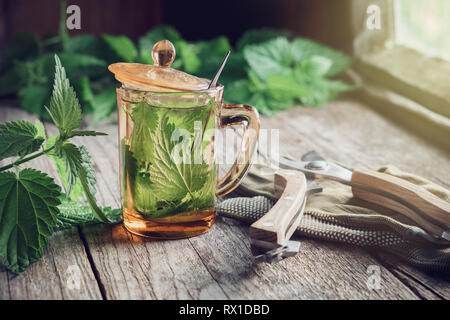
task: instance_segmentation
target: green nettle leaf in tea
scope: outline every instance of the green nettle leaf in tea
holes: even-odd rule
[[[140,161],[147,162],[152,162],[153,158],[153,143],[152,136],[155,132],[158,125],[158,118],[157,109],[149,107],[145,102],[141,102],[134,106],[131,112],[131,117],[134,123],[134,128],[130,140],[130,150],[135,158]]]
[[[215,206],[216,167],[211,158],[208,160],[203,156],[208,153],[207,149],[212,143],[211,138],[205,134],[208,129],[214,129],[213,102],[209,105],[191,109],[179,109],[157,108],[149,105],[145,102],[140,102],[132,106],[129,112],[134,124],[128,143],[124,148],[126,154],[124,158],[126,169],[133,201],[134,210],[148,219],[156,219],[197,210],[209,209]],[[129,201],[128,196],[124,194],[124,201]],[[131,203],[125,203],[128,208]]]
[[[193,154],[184,154],[178,163],[173,159],[172,154],[177,143],[171,140],[172,135],[175,130],[175,125],[168,123],[168,117],[162,118],[157,130],[155,145],[155,156],[153,165],[150,168],[150,178],[154,185],[154,188],[160,198],[165,201],[171,201],[182,198],[186,196],[194,198],[193,192],[199,190],[204,184],[208,171],[208,165],[203,163],[199,164],[190,163],[193,161]]]

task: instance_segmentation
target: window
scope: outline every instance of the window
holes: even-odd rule
[[[450,149],[450,92],[448,88],[450,69],[450,0],[351,0],[351,35],[352,51],[356,58],[354,80],[362,87],[354,93],[380,112],[417,132],[432,139],[438,145]],[[369,28],[368,20],[374,17],[379,18],[381,23],[373,25],[378,27]]]
[[[448,82],[450,71],[450,0],[353,0],[353,24],[356,29],[353,36],[354,52],[357,58],[357,64],[355,68],[365,85],[369,84],[380,87],[385,92],[393,92],[416,103],[423,109],[423,113],[432,112],[439,116],[446,117],[441,121],[450,122],[450,92],[448,88]],[[378,11],[381,21],[379,28],[367,28],[367,20],[376,15]],[[376,11],[367,10],[371,6],[379,7]]]
[[[394,0],[395,39],[396,44],[411,48],[428,55],[442,58],[450,61],[450,1],[446,0]]]

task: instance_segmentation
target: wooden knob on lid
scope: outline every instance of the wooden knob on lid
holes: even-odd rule
[[[169,41],[167,40],[161,40],[155,44],[152,50],[152,55],[154,63],[157,66],[164,66],[168,67],[171,65],[175,58],[176,53],[174,45]]]

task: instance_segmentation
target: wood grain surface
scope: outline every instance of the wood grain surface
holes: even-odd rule
[[[249,244],[248,225],[220,216],[209,233],[189,239],[168,241],[147,240],[130,235],[120,226],[95,225],[58,232],[51,238],[43,259],[33,265],[21,275],[16,276],[0,266],[0,299],[157,299],[400,299],[450,299],[450,280],[429,275],[394,260],[387,254],[371,252],[352,246],[307,239],[297,239],[302,242],[301,251],[298,255],[282,261],[274,265],[253,263]],[[374,111],[355,101],[343,100],[331,103],[320,109],[306,108],[295,108],[279,113],[275,118],[261,118],[262,128],[277,129],[280,140],[280,151],[298,157],[312,148],[331,159],[363,168],[375,168],[384,164],[394,164],[402,169],[425,177],[450,189],[449,150],[436,149],[431,143],[397,126]],[[107,137],[73,139],[76,144],[85,144],[92,155],[98,183],[98,200],[103,205],[119,207],[117,128],[114,123],[94,128],[109,133]],[[0,122],[34,118],[21,110],[1,105]],[[380,290],[368,289],[369,266],[378,266],[381,275]],[[28,164],[55,176],[57,174],[52,164],[43,157]],[[81,270],[81,287],[77,289],[70,286],[71,265]],[[52,125],[46,124],[47,132],[56,132]],[[233,148],[227,148],[224,153],[234,153]]]

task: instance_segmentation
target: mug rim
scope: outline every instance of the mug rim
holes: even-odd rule
[[[214,87],[200,90],[184,91],[156,91],[144,90],[133,87],[125,84],[126,83],[121,83],[120,88],[128,89],[141,92],[145,92],[164,95],[168,95],[175,94],[173,95],[182,94],[203,93],[216,93],[220,91],[224,91],[225,86],[223,84],[219,83]]]

